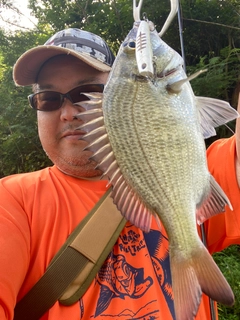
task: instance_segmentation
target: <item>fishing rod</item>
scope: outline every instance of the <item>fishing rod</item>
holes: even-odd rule
[[[181,53],[183,60],[183,67],[185,72],[186,72],[185,55],[184,50],[183,33],[182,20],[181,13],[180,0],[176,0],[178,1],[178,7],[177,11],[178,15],[179,34],[180,40],[181,49]]]

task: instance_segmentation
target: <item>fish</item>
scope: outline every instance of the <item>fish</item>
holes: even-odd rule
[[[103,93],[86,93],[88,100],[80,104],[86,110],[77,115],[83,122],[78,129],[86,131],[82,139],[88,142],[87,149],[93,153],[92,158],[98,163],[97,168],[103,171],[102,178],[107,178],[112,189],[111,194],[114,202],[124,217],[145,232],[149,232],[153,216],[157,220],[159,227],[164,226],[169,239],[169,253],[176,320],[193,320],[197,313],[203,292],[214,300],[229,306],[234,305],[234,295],[228,283],[198,235],[197,226],[214,215],[224,212],[226,204],[232,209],[230,201],[208,170],[206,155],[205,139],[217,133],[214,128],[238,117],[237,111],[224,101],[212,98],[195,96],[189,81],[203,72],[201,71],[188,77],[183,69],[183,58],[162,39],[151,21],[139,19],[139,7],[132,28],[122,43],[118,52]]]

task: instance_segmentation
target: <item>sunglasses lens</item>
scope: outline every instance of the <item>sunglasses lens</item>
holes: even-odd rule
[[[61,96],[60,94],[56,92],[47,91],[45,92],[41,92],[34,95],[32,99],[32,107],[33,105],[35,109],[43,111],[52,111],[56,110],[61,107]]]
[[[73,104],[76,103],[88,100],[90,99],[83,93],[98,92],[103,92],[104,86],[100,84],[93,84],[91,85],[85,85],[75,88],[69,92],[69,97],[70,95]]]
[[[64,98],[67,98],[74,104],[84,101],[89,100],[89,98],[83,93],[98,92],[103,92],[104,86],[105,85],[99,84],[93,84],[89,85],[85,85],[77,87],[65,94],[62,94],[58,92],[50,91],[38,92],[40,93],[33,94],[29,96],[29,100],[32,107],[37,110],[44,111],[53,111],[58,109],[61,108]]]

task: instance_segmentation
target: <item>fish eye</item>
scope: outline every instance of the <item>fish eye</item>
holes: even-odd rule
[[[123,45],[123,51],[128,54],[133,54],[135,52],[136,42],[134,41],[127,41],[129,42],[125,42]]]
[[[129,47],[131,48],[135,48],[136,44],[135,41],[130,41],[128,44]]]

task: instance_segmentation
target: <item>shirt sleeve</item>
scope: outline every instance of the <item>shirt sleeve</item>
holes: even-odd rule
[[[229,199],[234,210],[231,210],[227,205],[226,208],[225,213],[221,213],[211,218],[205,222],[205,226],[208,248],[211,253],[219,251],[233,244],[240,244],[240,203],[239,198],[240,194],[236,176],[235,166],[236,148],[236,142],[235,135],[230,138],[217,140],[208,148],[207,153],[209,171],[214,177],[221,187]]]
[[[30,235],[28,218],[24,210],[24,205],[22,195],[22,191],[18,184],[14,182],[14,179],[8,178],[4,178],[0,180],[0,193],[1,197],[0,204],[0,317],[2,320],[7,319],[13,319],[13,312],[16,302],[18,293],[23,282],[28,268],[30,247],[29,243]]]

